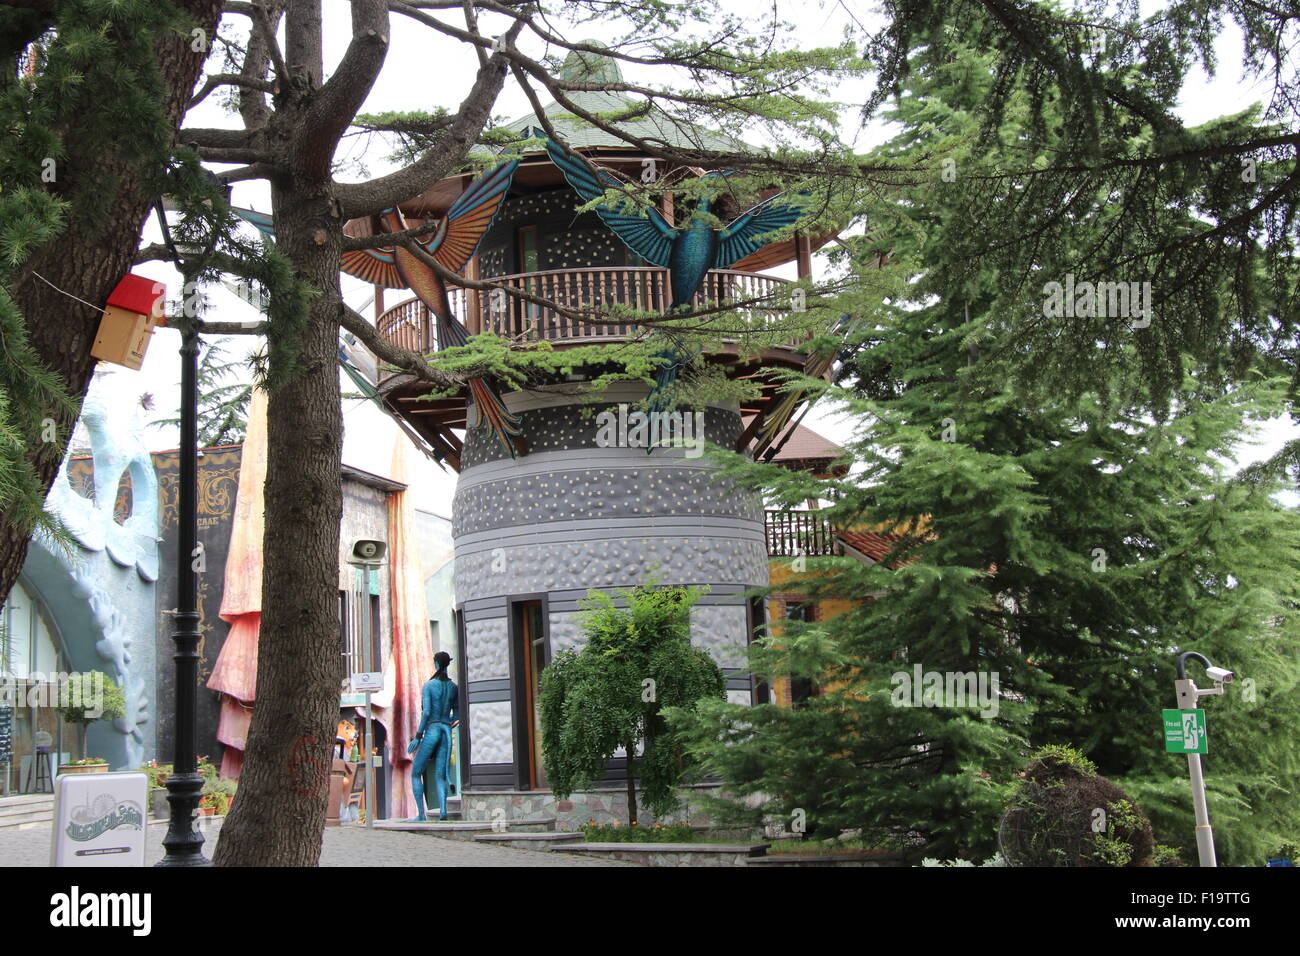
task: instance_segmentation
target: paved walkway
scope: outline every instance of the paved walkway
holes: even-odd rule
[[[413,833],[388,832],[347,825],[325,829],[320,866],[331,867],[556,867],[624,866],[633,864],[591,859],[575,855],[489,846]],[[46,867],[49,860],[51,827],[47,824],[25,828],[0,828],[0,866]],[[162,839],[167,829],[161,824],[148,827],[147,863],[155,863],[163,857]],[[209,856],[221,829],[219,823],[205,830],[205,854]]]

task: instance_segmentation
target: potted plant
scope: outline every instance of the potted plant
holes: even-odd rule
[[[60,688],[60,705],[57,709],[64,720],[80,727],[81,753],[87,755],[89,725],[101,719],[111,720],[125,715],[125,697],[111,677],[101,671],[68,674],[66,685]],[[84,756],[80,760],[59,767],[59,773],[108,772],[108,763],[103,759]],[[99,767],[103,769],[76,769]]]
[[[60,765],[59,774],[73,774],[104,773],[108,772],[109,766],[108,762],[101,758],[84,758],[68,764]]]
[[[200,813],[211,816],[224,816],[228,813],[237,790],[237,782],[234,780],[215,777],[205,779],[199,805]]]

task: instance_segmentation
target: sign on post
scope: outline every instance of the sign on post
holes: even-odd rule
[[[359,672],[351,675],[351,692],[356,693],[378,693],[384,689],[383,672]]]
[[[1162,711],[1166,752],[1178,754],[1208,754],[1207,728],[1204,709],[1166,709]]]
[[[144,866],[145,860],[147,776],[137,772],[89,774],[62,774],[56,779],[54,817],[51,851],[51,866],[62,867]]]

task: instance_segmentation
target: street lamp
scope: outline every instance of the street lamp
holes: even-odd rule
[[[204,781],[197,768],[197,687],[199,676],[199,613],[197,603],[197,576],[200,563],[197,536],[197,441],[198,363],[200,320],[189,308],[191,290],[203,259],[212,249],[177,248],[165,214],[170,205],[165,198],[155,205],[165,245],[182,276],[182,306],[175,320],[181,334],[181,391],[178,504],[177,601],[173,639],[175,644],[174,745],[174,772],[168,776],[169,826],[162,842],[166,853],[158,866],[208,866],[211,862],[202,853],[204,838],[193,825]],[[229,185],[218,183],[228,193]]]
[[[1234,679],[1234,672],[1212,665],[1208,658],[1198,652],[1190,651],[1177,654],[1177,679],[1175,683],[1179,711],[1198,711],[1197,702],[1201,696],[1223,695],[1225,691],[1224,685]],[[1196,824],[1195,831],[1200,867],[1217,867],[1213,835],[1209,819],[1200,752],[1187,752],[1187,756]],[[1205,667],[1207,676],[1215,682],[1214,689],[1200,689],[1186,674],[1186,661],[1190,658],[1197,660]],[[1200,724],[1199,733],[1204,736],[1204,725]]]

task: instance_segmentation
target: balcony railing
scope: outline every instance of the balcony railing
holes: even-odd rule
[[[772,557],[824,556],[840,554],[841,549],[837,541],[830,521],[815,511],[785,510],[766,510],[765,515],[765,531],[768,555]]]
[[[668,270],[654,267],[605,267],[557,270],[497,277],[490,280],[570,309],[591,309],[617,305],[658,314],[666,313],[671,301]],[[508,338],[578,344],[623,340],[635,335],[639,327],[633,322],[582,321],[505,293],[448,288],[452,312],[472,333],[489,330]],[[691,301],[694,310],[726,305],[748,310],[756,323],[774,325],[782,321],[789,309],[780,302],[779,292],[787,281],[766,275],[718,269],[707,274],[702,291]],[[439,348],[436,326],[425,306],[417,299],[410,299],[385,312],[378,321],[378,331],[394,344],[426,353]]]

